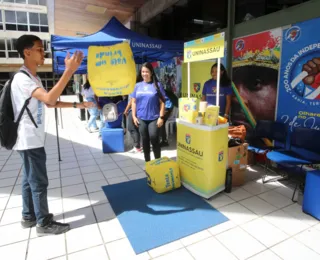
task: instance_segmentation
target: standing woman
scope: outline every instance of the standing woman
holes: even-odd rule
[[[88,109],[90,116],[88,123],[86,128],[88,132],[92,132],[97,131],[99,130],[97,126],[96,121],[99,111],[98,112],[97,104],[95,99],[95,95],[88,80],[87,80],[83,87],[82,95],[83,95],[86,101],[94,103],[96,105],[93,107]]]
[[[228,119],[229,117],[230,110],[233,91],[231,85],[231,81],[227,74],[225,67],[221,64],[220,67],[220,93],[219,98],[220,116],[224,117]],[[216,96],[217,74],[217,64],[214,64],[211,68],[211,79],[205,82],[202,93],[202,101],[207,101],[209,106],[210,105],[216,105]]]
[[[150,63],[144,63],[142,66],[137,78],[137,82],[134,91],[131,95],[132,101],[132,118],[134,123],[139,129],[142,139],[144,156],[146,162],[150,161],[150,140],[152,145],[155,159],[161,158],[161,149],[159,141],[159,131],[164,122],[165,104],[165,94],[164,89],[157,79],[152,66]]]

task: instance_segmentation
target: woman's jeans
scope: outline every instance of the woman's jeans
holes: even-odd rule
[[[93,127],[95,129],[99,128],[97,126],[96,120],[99,113],[99,111],[97,107],[93,107],[88,109],[90,116],[87,126],[88,128]],[[93,102],[96,106],[96,101],[95,101],[94,97],[89,97],[85,99],[89,102]]]
[[[139,128],[136,127],[133,122],[132,116],[132,112],[131,110],[128,114],[128,130],[130,133],[132,140],[133,138],[134,147],[136,148],[140,148],[141,145],[139,144],[141,143],[140,138]]]
[[[150,141],[153,147],[153,151],[155,159],[161,158],[161,149],[159,139],[159,130],[160,130],[157,125],[157,119],[152,121],[148,121],[139,119],[139,130],[142,138],[143,146],[143,150],[146,163],[147,162],[151,160],[150,157]]]

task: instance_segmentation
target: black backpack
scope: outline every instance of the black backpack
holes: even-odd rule
[[[31,120],[37,129],[38,127],[28,107],[29,102],[32,97],[28,98],[25,102],[19,114],[18,118],[16,122],[14,122],[14,113],[12,104],[11,93],[11,86],[14,76],[18,73],[23,73],[30,77],[28,73],[22,70],[18,71],[10,80],[6,82],[5,86],[4,86],[0,95],[0,140],[1,146],[9,150],[13,148],[16,143],[18,135],[18,129],[19,123],[24,112],[26,110]]]

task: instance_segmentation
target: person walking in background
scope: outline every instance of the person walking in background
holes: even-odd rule
[[[227,74],[225,67],[221,64],[220,67],[220,91],[219,98],[220,116],[224,117],[229,120],[229,115],[231,106],[231,102],[233,93],[233,90],[231,85],[231,81]],[[217,74],[217,64],[214,64],[211,68],[210,72],[212,78],[209,80],[205,82],[202,93],[202,101],[207,101],[209,106],[210,105],[216,105],[216,96]]]
[[[97,106],[88,109],[90,116],[88,123],[86,128],[89,133],[90,131],[90,133],[98,131],[99,129],[97,126],[96,120],[98,115],[99,115],[99,111],[97,105],[95,97],[95,95],[92,89],[89,81],[87,80],[85,84],[83,86],[82,94],[87,102],[91,102],[95,104]]]
[[[137,82],[135,86],[134,91],[131,95],[132,101],[132,116],[135,126],[138,127],[142,138],[145,161],[147,162],[151,160],[150,155],[150,142],[151,142],[155,159],[161,158],[161,149],[159,139],[159,131],[164,123],[165,103],[165,94],[163,86],[158,81],[151,63],[144,63],[142,66],[137,78]]]
[[[132,99],[131,95],[129,95],[128,100],[128,104],[124,112],[125,117],[126,115],[127,123],[127,127],[131,137],[133,141],[133,149],[128,152],[135,153],[141,153],[142,151],[141,145],[141,141],[139,129],[133,122],[132,113]]]
[[[45,57],[44,47],[41,39],[34,35],[23,35],[17,39],[16,49],[25,62],[19,71],[25,71],[16,74],[13,79],[11,86],[11,95],[15,121],[17,121],[21,110],[26,100],[31,97],[28,107],[30,111],[30,115],[25,111],[19,123],[17,140],[13,149],[19,153],[23,161],[22,196],[23,204],[21,224],[23,228],[28,228],[36,226],[36,231],[38,236],[61,234],[69,230],[70,226],[66,223],[60,223],[53,220],[53,215],[49,213],[47,193],[48,183],[48,179],[46,165],[46,153],[44,147],[45,136],[44,125],[44,104],[50,108],[90,108],[95,105],[89,102],[77,103],[62,102],[57,101],[69,81],[80,65],[83,59],[83,53],[76,51],[71,58],[68,52],[65,61],[65,71],[55,86],[48,93],[43,87],[41,80],[37,75],[37,68],[44,64]]]

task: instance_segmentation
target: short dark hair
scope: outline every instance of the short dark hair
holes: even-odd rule
[[[22,35],[22,36],[18,38],[16,44],[16,48],[18,52],[23,59],[25,58],[24,54],[24,50],[33,47],[35,42],[37,41],[41,41],[41,40],[38,36],[32,35]]]

